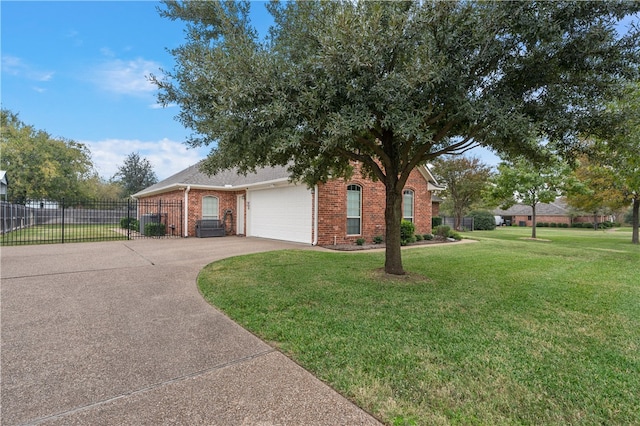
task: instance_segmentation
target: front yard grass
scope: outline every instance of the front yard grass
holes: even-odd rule
[[[466,233],[480,242],[473,244],[433,246],[402,251],[408,278],[388,279],[378,271],[384,260],[384,253],[339,253],[315,251],[281,251],[227,259],[207,266],[199,276],[199,286],[206,299],[385,423],[395,425],[486,424],[640,424],[640,247],[630,244],[630,231],[546,230],[538,236],[552,242],[526,241],[530,228]]]

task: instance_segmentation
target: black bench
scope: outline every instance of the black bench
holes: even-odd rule
[[[198,238],[211,237],[224,237],[226,233],[225,234],[224,224],[220,220],[214,219],[205,219],[196,221],[196,235]]]

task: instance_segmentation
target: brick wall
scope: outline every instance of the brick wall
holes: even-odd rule
[[[571,220],[568,216],[548,215],[536,215],[536,223],[565,223],[570,224]],[[532,221],[531,216],[517,215],[513,216],[512,225],[519,226],[521,222],[525,222],[525,226],[530,227],[532,226]]]
[[[385,188],[381,182],[373,182],[362,177],[358,166],[350,180],[339,179],[318,185],[318,245],[345,244],[352,244],[359,238],[364,238],[368,243],[372,242],[374,237],[379,235],[385,237],[385,221],[384,217],[385,201]],[[409,189],[414,191],[414,222],[416,226],[416,233],[422,234],[431,232],[431,194],[428,190],[428,184],[419,171],[415,170],[411,173],[404,190]],[[362,187],[362,212],[361,235],[347,235],[346,228],[347,217],[346,212],[347,186],[351,184],[356,184]]]
[[[226,210],[232,210],[232,218],[227,218],[225,225],[227,235],[236,235],[237,203],[237,195],[246,193],[243,191],[223,191],[209,190],[191,189],[189,193],[189,236],[195,236],[195,227],[196,221],[202,219],[202,198],[206,196],[214,196],[218,198],[219,210],[218,215],[220,220],[224,220],[224,214]]]
[[[191,189],[189,193],[188,200],[189,204],[188,209],[188,236],[196,236],[195,229],[196,221],[202,219],[202,198],[206,196],[214,196],[218,198],[219,202],[219,219],[223,220],[225,210],[229,209],[233,211],[233,215],[231,219],[227,219],[225,226],[228,235],[235,235],[236,227],[236,205],[237,195],[244,194],[245,191],[221,191],[209,190]],[[184,190],[176,190],[149,197],[142,199],[146,202],[149,201],[154,202],[161,201],[184,201]]]

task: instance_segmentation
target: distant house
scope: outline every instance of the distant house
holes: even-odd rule
[[[0,169],[0,199],[4,199],[4,201],[7,201],[8,186],[8,182],[7,175],[6,171],[1,171]]]
[[[303,185],[290,182],[287,170],[283,167],[271,167],[259,169],[254,173],[243,176],[232,169],[210,176],[200,171],[198,163],[135,194],[134,198],[142,200],[184,200],[184,236],[196,236],[196,223],[204,218],[223,221],[226,235],[243,235],[322,245],[353,243],[361,237],[370,242],[376,236],[385,234],[385,189],[383,184],[366,178],[360,173],[360,166],[354,163],[354,173],[351,179],[335,179],[323,184],[319,183],[310,189]],[[441,188],[426,166],[420,166],[411,173],[404,190],[403,203],[403,217],[416,225],[416,233],[431,233],[432,202],[432,192]]]
[[[536,205],[536,219],[537,223],[548,223],[565,224],[570,225],[574,223],[592,223],[595,219],[598,223],[611,220],[608,215],[590,215],[586,214],[576,215],[575,212],[570,210],[564,198],[560,197],[551,203],[540,203]],[[532,226],[532,209],[529,205],[517,204],[507,209],[496,209],[493,211],[498,223],[498,217],[500,217],[503,224],[507,225],[528,226]]]

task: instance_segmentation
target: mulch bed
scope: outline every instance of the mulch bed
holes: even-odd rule
[[[355,244],[348,244],[326,245],[322,246],[323,248],[340,251],[356,251],[377,249],[381,249],[385,248],[385,243],[377,244],[364,244],[360,246],[354,243]],[[456,241],[451,241],[447,239],[440,239],[436,237],[432,240],[427,240],[417,241],[413,243],[409,243],[404,247],[418,246],[438,244],[445,244]]]

